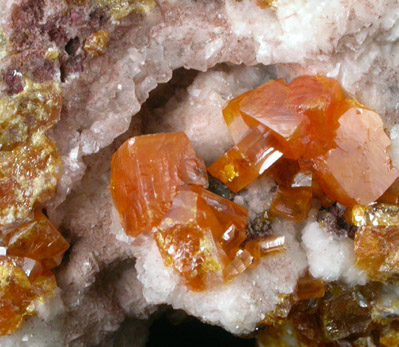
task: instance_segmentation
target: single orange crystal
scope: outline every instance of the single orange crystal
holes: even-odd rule
[[[43,214],[39,209],[35,213],[34,220],[22,225],[12,232],[6,235],[3,240],[7,246],[7,255],[26,257],[39,261],[48,269],[52,269],[60,264],[64,253],[69,247],[69,243],[64,239],[60,233]]]
[[[386,227],[382,226],[363,226],[358,229],[355,234],[354,245],[354,250],[356,258],[356,265],[361,269],[366,271],[370,279],[378,281],[384,281],[399,280],[399,227],[395,226],[390,226]]]
[[[221,157],[208,168],[208,172],[213,176],[221,181],[232,191],[236,193],[240,191],[257,178],[277,161],[282,155],[278,148],[278,144],[273,135],[262,127],[257,127],[250,130],[241,141]]]
[[[383,123],[379,115],[348,100],[343,107],[344,111],[338,120],[339,124],[334,140],[337,145],[322,156],[312,159],[316,176],[328,196],[346,206],[351,206],[355,204],[366,205],[378,199],[398,177],[396,169],[392,166],[388,150],[392,142],[384,132]]]
[[[143,232],[149,231],[154,227],[158,225],[171,206],[172,201],[176,194],[177,187],[186,184],[195,184],[207,187],[208,183],[205,164],[195,153],[191,143],[183,132],[177,133],[161,133],[153,135],[145,135],[132,138],[126,141],[113,156],[112,160],[111,181],[110,186],[114,203],[120,217],[121,223],[128,235],[137,236]]]
[[[311,188],[307,187],[297,187],[293,188],[279,188],[273,199],[270,211],[272,214],[300,223],[304,221],[307,216],[312,200],[312,192]]]

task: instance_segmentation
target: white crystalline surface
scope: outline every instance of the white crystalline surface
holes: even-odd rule
[[[279,295],[293,293],[298,278],[306,269],[306,258],[295,236],[296,231],[292,223],[279,221],[274,224],[273,229],[280,235],[285,235],[287,244],[287,251],[262,259],[260,264],[254,269],[245,272],[228,284],[202,292],[192,292],[182,285],[178,277],[171,268],[164,267],[162,258],[152,237],[141,236],[136,242],[135,251],[137,258],[136,267],[139,279],[143,284],[143,294],[148,303],[155,304],[168,303],[176,309],[182,309],[206,322],[223,326],[227,330],[235,334],[248,334],[254,330],[258,322],[265,318],[265,314],[273,310],[278,301]]]
[[[346,238],[341,238],[331,233],[324,229],[316,222],[311,222],[307,224],[302,232],[302,245],[305,251],[309,265],[309,271],[314,277],[323,279],[328,282],[340,280],[352,285],[359,284],[365,284],[367,281],[367,277],[363,272],[356,268],[354,263],[355,259],[353,248],[353,240]]]

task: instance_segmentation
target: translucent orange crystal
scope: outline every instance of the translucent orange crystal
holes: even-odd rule
[[[378,199],[398,177],[396,169],[392,167],[388,149],[391,144],[390,140],[384,131],[382,119],[375,112],[359,106],[348,100],[339,111],[344,111],[339,119],[339,126],[334,139],[336,146],[320,157],[312,159],[316,176],[328,196],[346,206],[357,204],[366,205]]]
[[[49,272],[32,272],[31,270],[37,265],[34,260],[27,258],[4,256],[0,256],[0,335],[7,335],[12,333],[21,326],[24,316],[35,314],[35,309],[34,300],[43,300],[44,297],[50,295],[56,286],[55,277]]]
[[[309,274],[306,274],[298,279],[297,286],[294,295],[296,301],[300,301],[305,300],[320,298],[324,297],[326,289],[326,283],[320,279],[315,278]]]
[[[230,281],[248,268],[256,266],[260,260],[261,254],[258,242],[247,242],[244,246],[243,244],[246,239],[245,229],[249,211],[234,203],[208,191],[201,186],[181,186],[173,202],[172,207],[159,226],[154,236],[166,266],[172,265],[190,289],[198,291],[206,289],[223,280]]]
[[[360,268],[366,271],[370,279],[378,281],[382,281],[399,280],[399,227],[395,226],[390,227],[376,226],[372,227],[368,226],[364,226],[359,228],[355,234],[354,246],[354,250],[356,258],[356,265]]]
[[[7,255],[26,257],[39,261],[48,269],[52,269],[60,264],[64,253],[69,247],[69,243],[64,239],[60,233],[43,214],[39,209],[35,213],[34,220],[22,225],[12,232],[6,235],[3,240],[7,246]]]
[[[111,192],[115,206],[119,213],[121,223],[128,235],[136,236],[143,232],[149,231],[159,223],[170,208],[178,186],[185,184],[195,184],[207,187],[208,183],[205,164],[195,153],[191,143],[185,133],[164,133],[140,136],[127,140],[112,157],[111,184]]]
[[[270,208],[270,212],[275,215],[300,223],[304,221],[307,216],[312,200],[312,192],[311,188],[305,187],[298,187],[294,188],[279,188],[273,199],[272,204]]]
[[[230,262],[222,247],[216,240],[221,239],[224,233],[223,229],[217,218],[210,207],[200,195],[192,191],[179,191],[173,201],[172,207],[159,226],[157,231],[154,236],[163,259],[166,266],[174,265],[172,266],[180,275],[184,282],[190,289],[198,291],[204,290],[221,276],[223,268]]]
[[[357,205],[353,206],[351,210],[351,223],[357,226],[399,226],[399,205],[393,204],[376,203],[368,206],[363,206]]]
[[[381,118],[375,113],[352,99],[346,99],[343,91],[336,80],[322,76],[300,76],[288,84],[281,80],[271,81],[232,100],[223,110],[224,117],[236,144],[243,140],[254,129],[260,129],[259,123],[268,129],[278,143],[274,148],[283,153],[285,158],[301,160],[301,169],[313,170],[321,188],[321,198],[324,192],[332,201],[337,201],[346,206],[357,204],[368,204],[378,199],[388,188],[398,176],[396,169],[392,167],[388,151],[391,142],[384,131]],[[239,174],[246,172],[253,162],[235,147],[212,166],[213,174],[236,191],[241,189],[251,182],[256,172],[250,172],[251,179],[245,180]],[[245,161],[244,169],[239,170],[236,162]],[[241,181],[239,185],[231,184],[232,180]],[[326,199],[322,206],[330,204]],[[286,175],[290,174],[289,169]]]
[[[240,191],[257,178],[283,155],[278,149],[278,143],[268,130],[266,132],[262,126],[257,128],[253,128],[244,136],[242,140],[209,167],[208,172],[213,176],[226,184],[229,189],[236,193]]]

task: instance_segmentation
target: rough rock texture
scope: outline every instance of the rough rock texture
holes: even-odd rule
[[[64,99],[62,117],[52,134],[60,149],[64,166],[56,197],[47,205],[50,216],[65,232],[72,244],[72,250],[57,274],[67,312],[65,329],[68,343],[79,345],[98,343],[106,334],[115,331],[127,315],[143,318],[153,309],[142,300],[140,283],[134,278],[133,251],[120,234],[114,234],[110,197],[107,190],[110,156],[119,143],[113,140],[128,129],[131,120],[156,86],[169,80],[173,71],[181,67],[204,71],[220,63],[275,66],[249,68],[220,66],[213,71],[201,74],[186,91],[180,91],[165,105],[152,100],[141,114],[152,114],[145,126],[146,131],[172,131],[175,127],[186,131],[208,163],[229,147],[231,140],[222,122],[219,107],[230,98],[259,84],[270,76],[291,78],[304,73],[321,73],[338,79],[345,89],[366,105],[380,113],[389,129],[398,119],[398,69],[399,7],[396,0],[336,0],[325,2],[317,0],[278,0],[276,9],[260,9],[254,1],[217,0],[213,1],[161,0],[150,14],[134,14],[114,23],[107,13],[97,9],[96,0],[68,9],[66,2],[53,0],[8,0],[0,2],[0,27],[12,44],[13,54],[0,61],[0,94],[12,95],[22,89],[21,73],[39,81],[55,79],[61,83]],[[222,289],[212,294],[212,300],[201,308],[192,303],[193,296],[177,285],[168,269],[163,268],[155,251],[150,257],[148,250],[155,246],[150,241],[140,249],[136,248],[138,276],[144,284],[144,297],[151,303],[168,302],[214,324],[219,324],[234,332],[247,332],[253,329],[264,310],[272,309],[278,293],[292,291],[295,279],[305,265],[302,260],[296,264],[289,256],[304,258],[295,240],[292,247],[299,252],[278,256],[289,269],[290,276],[272,272],[273,258],[224,289],[231,292],[252,293],[238,301],[243,307],[250,304],[262,309],[240,311],[246,322],[240,327],[235,327],[239,315],[230,303],[218,299],[223,293]],[[93,57],[82,49],[83,40],[101,28],[111,32],[105,55]],[[256,214],[270,202],[271,185],[261,198],[254,187],[237,197]],[[157,264],[156,272],[170,279],[164,296],[158,296],[161,284],[144,266],[151,263]],[[262,292],[250,281],[258,281],[257,270],[273,283]],[[49,48],[57,49],[60,55],[54,60],[43,59]],[[0,58],[4,55],[5,44],[0,31]],[[167,101],[170,91],[160,86],[161,93]],[[15,335],[14,345],[23,337]],[[114,334],[109,343],[118,341]],[[260,303],[259,297],[270,301]],[[211,151],[214,144],[221,146]],[[137,134],[138,128],[129,134]]]

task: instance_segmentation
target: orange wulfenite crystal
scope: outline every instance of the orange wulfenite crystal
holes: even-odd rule
[[[189,288],[198,291],[208,288],[219,282],[222,278],[226,281],[230,281],[248,268],[256,266],[261,256],[258,242],[248,242],[245,246],[241,246],[246,239],[245,229],[249,212],[242,207],[230,201],[210,192],[199,186],[182,186],[173,201],[172,208],[161,223],[155,235],[156,242],[166,265],[173,265],[174,269],[179,273]]]
[[[312,200],[312,192],[311,188],[304,187],[298,187],[296,188],[287,188],[289,189],[280,188],[274,197],[271,205],[270,212],[275,215],[300,223],[304,221],[307,216]]]
[[[392,167],[388,151],[391,141],[385,133],[382,120],[375,112],[349,102],[344,107],[345,111],[339,119],[339,127],[336,132],[335,142],[336,147],[328,151],[325,155],[313,159],[314,170],[319,181],[327,195],[346,206],[357,204],[366,205],[377,200],[398,177],[396,169]]]
[[[354,248],[356,259],[356,265],[360,268],[366,271],[370,279],[378,281],[382,281],[399,280],[399,227],[387,227],[379,226],[371,227],[365,226],[359,228],[355,234],[354,244]]]
[[[278,149],[278,143],[269,131],[265,131],[263,127],[258,127],[250,130],[239,143],[232,148],[208,168],[208,172],[213,176],[225,183],[230,190],[236,193],[240,191],[257,178],[283,155]]]
[[[55,278],[53,274],[49,272],[32,272],[31,270],[37,265],[35,261],[31,259],[25,258],[5,256],[0,256],[0,335],[7,335],[13,333],[21,326],[24,316],[35,314],[34,300],[43,300],[44,297],[50,295],[56,286]]]
[[[330,199],[337,201],[346,206],[357,204],[368,204],[378,199],[398,177],[397,171],[392,166],[388,151],[391,142],[384,132],[382,120],[376,113],[366,108],[354,100],[346,99],[343,91],[336,80],[322,76],[300,76],[287,85],[283,80],[271,81],[232,100],[223,110],[224,117],[234,140],[237,145],[209,168],[211,174],[218,178],[235,192],[242,189],[256,178],[257,170],[247,169],[258,164],[246,155],[247,148],[241,151],[237,148],[254,129],[261,129],[259,122],[271,132],[270,144],[274,136],[278,143],[271,146],[283,153],[285,158],[298,160],[313,171],[322,189]],[[250,172],[247,179],[242,178],[246,172]],[[328,205],[329,201],[324,201],[323,206]],[[265,151],[268,145],[263,145]]]
[[[202,185],[207,187],[208,183],[205,164],[195,153],[191,143],[185,134],[181,133],[169,133],[139,136],[128,140],[117,150],[112,159],[111,182],[111,192],[115,206],[119,213],[121,223],[128,235],[137,236],[143,232],[150,231],[153,227],[157,226],[169,209],[176,192],[177,187],[186,184]]]
[[[172,266],[180,275],[185,283],[190,289],[198,291],[204,290],[213,282],[217,280],[223,269],[228,263],[228,258],[221,246],[216,240],[221,239],[224,233],[223,229],[216,217],[211,208],[200,195],[192,191],[179,191],[172,203],[172,207],[159,226],[157,231],[154,236],[166,266],[174,265]]]
[[[60,264],[64,253],[69,247],[69,243],[64,239],[60,233],[43,214],[40,210],[36,210],[34,220],[19,227],[14,231],[4,236],[4,241],[7,246],[7,255],[26,257],[39,261],[48,269],[52,269]]]

